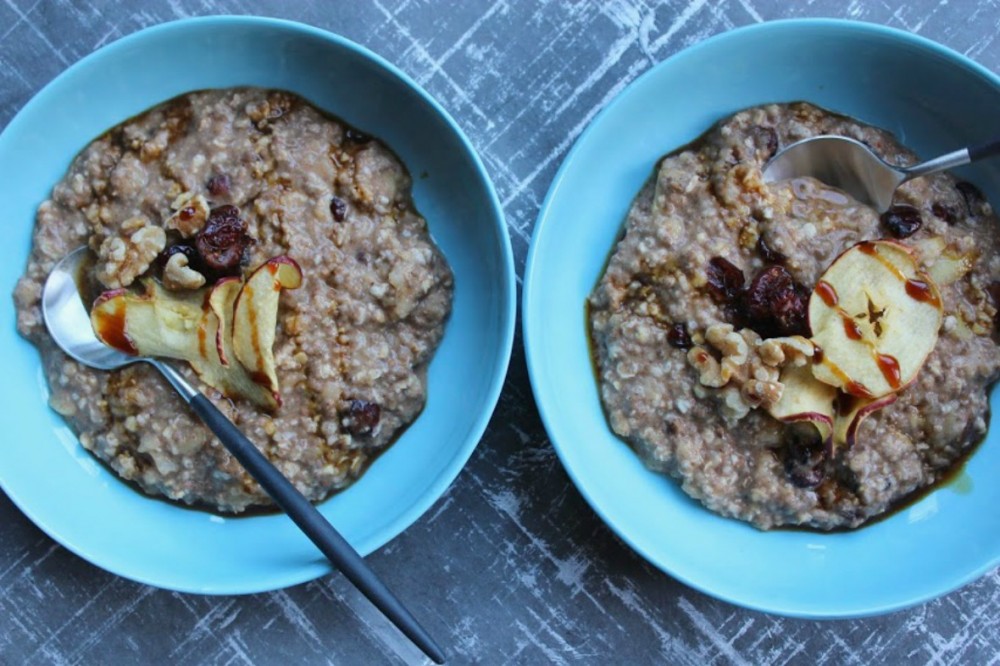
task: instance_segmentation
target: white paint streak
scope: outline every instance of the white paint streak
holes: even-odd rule
[[[709,641],[729,663],[741,666],[750,664],[733,648],[731,641],[727,640],[686,597],[682,596],[678,599],[678,607],[690,618],[694,625]]]
[[[670,40],[684,28],[688,23],[705,5],[708,0],[692,0],[677,16],[673,22],[663,34],[650,45],[650,52],[655,53],[659,51],[670,42]]]
[[[553,161],[562,156],[569,147],[597,114],[623,89],[630,83],[645,66],[645,60],[630,65],[628,73],[613,84],[598,103],[592,106],[584,115],[568,132],[555,148],[551,150],[527,176],[521,180],[513,190],[505,198],[502,203],[505,208],[515,199],[523,193],[543,171],[547,169]]]
[[[32,31],[48,48],[53,55],[60,60],[63,65],[70,65],[69,61],[63,54],[61,49],[57,48],[44,32],[23,12],[10,0],[4,0],[5,4],[17,14],[20,21],[23,21]]]

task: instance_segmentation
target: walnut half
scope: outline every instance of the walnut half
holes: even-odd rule
[[[164,287],[172,291],[197,289],[204,285],[206,281],[204,276],[190,267],[188,257],[179,252],[171,255],[164,267],[162,280]]]
[[[97,278],[105,286],[111,288],[127,287],[140,275],[146,271],[166,244],[166,233],[162,227],[148,225],[144,218],[132,218],[122,228],[140,227],[126,238],[117,235],[106,238],[98,250]]]

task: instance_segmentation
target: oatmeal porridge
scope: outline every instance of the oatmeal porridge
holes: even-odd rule
[[[338,121],[290,93],[247,88],[195,92],[176,98],[110,130],[84,149],[38,211],[30,262],[15,291],[19,331],[39,348],[51,391],[50,404],[73,427],[82,445],[124,478],[153,494],[230,513],[271,501],[154,370],[141,363],[113,372],[94,371],[67,358],[47,335],[39,307],[42,286],[53,265],[78,246],[88,245],[96,259],[82,280],[100,305],[116,297],[132,303],[207,308],[211,297],[226,292],[229,304],[268,270],[284,287],[279,300],[260,301],[276,323],[269,331],[249,330],[254,347],[272,337],[256,367],[240,354],[240,300],[236,300],[232,350],[220,344],[213,368],[177,363],[178,369],[242,430],[301,492],[315,502],[353,482],[422,410],[427,392],[427,365],[441,339],[452,303],[452,273],[412,201],[410,177],[398,158],[382,142]],[[234,353],[248,371],[236,377],[217,360]]]
[[[857,527],[939,480],[984,437],[989,419],[988,390],[1000,373],[1000,352],[993,332],[1000,286],[997,217],[977,187],[944,174],[913,180],[899,188],[893,207],[883,215],[808,177],[769,185],[762,181],[762,167],[781,146],[818,134],[844,135],[864,142],[891,163],[912,164],[916,157],[884,131],[802,102],[749,108],[720,123],[694,143],[664,158],[636,197],[605,272],[589,298],[589,326],[603,405],[612,429],[635,449],[649,467],[677,478],[686,492],[714,511],[766,529],[784,525],[828,529]]]

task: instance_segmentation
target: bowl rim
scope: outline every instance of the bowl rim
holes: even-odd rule
[[[0,151],[10,136],[17,133],[38,106],[54,95],[83,68],[103,60],[117,58],[122,51],[153,36],[181,34],[190,29],[210,26],[225,30],[236,27],[277,30],[292,36],[317,39],[360,56],[416,94],[421,102],[429,106],[456,138],[469,160],[488,200],[487,211],[498,242],[500,273],[496,278],[499,290],[499,345],[484,403],[487,407],[472,421],[468,436],[420,498],[384,527],[371,535],[358,549],[363,557],[381,548],[400,535],[439,501],[463,469],[482,438],[499,401],[509,367],[516,330],[516,274],[510,237],[502,206],[491,178],[479,154],[463,130],[442,105],[405,72],[374,51],[334,32],[296,21],[278,18],[242,15],[212,15],[178,19],[145,27],[102,46],[71,64],[32,95],[0,132]],[[111,573],[137,582],[175,591],[204,594],[251,594],[284,588],[313,580],[332,571],[332,565],[323,560],[325,568],[306,565],[272,576],[265,582],[214,587],[208,592],[200,586],[161,582],[139,570],[123,572],[118,566],[104,562],[98,551],[65,539],[0,475],[0,489],[29,520],[56,542],[83,559]]]
[[[898,45],[908,45],[938,56],[957,67],[969,70],[1000,90],[1000,76],[968,57],[931,39],[895,28],[870,22],[835,18],[791,18],[756,23],[721,32],[683,48],[658,62],[626,85],[588,124],[574,142],[551,182],[536,219],[525,263],[522,286],[522,337],[531,388],[544,428],[566,472],[588,504],[617,537],[659,570],[689,587],[710,596],[747,609],[795,618],[816,620],[861,618],[880,615],[916,606],[958,589],[979,578],[1000,565],[1000,553],[977,568],[950,579],[937,589],[902,600],[867,606],[863,609],[839,608],[829,612],[815,612],[799,609],[789,609],[757,599],[749,600],[721,592],[687,572],[673,570],[658,553],[653,552],[615,523],[569,460],[568,450],[573,447],[558,441],[555,413],[559,410],[548,401],[547,379],[533,350],[533,338],[542,336],[543,325],[535,321],[536,308],[534,307],[538,238],[550,222],[549,208],[562,186],[572,162],[595,127],[620,104],[628,91],[663,68],[671,67],[684,60],[697,57],[701,52],[758,33],[779,32],[809,28],[879,37]],[[736,520],[712,514],[715,519]],[[612,436],[624,443],[622,438],[612,432]]]

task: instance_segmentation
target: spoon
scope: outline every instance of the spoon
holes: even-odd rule
[[[101,370],[112,370],[137,362],[148,363],[158,370],[258,483],[325,555],[333,565],[415,644],[436,663],[444,664],[444,656],[440,648],[402,604],[365,563],[363,559],[326,519],[206,397],[195,389],[172,366],[154,358],[127,355],[104,344],[95,335],[76,281],[81,265],[87,259],[87,247],[82,247],[66,256],[56,264],[45,283],[42,295],[43,318],[52,337],[65,353],[82,364]]]
[[[957,150],[928,161],[905,167],[890,165],[880,158],[867,146],[859,141],[843,136],[822,135],[795,142],[778,152],[766,165],[763,173],[765,182],[775,182],[799,177],[810,176],[844,191],[862,203],[870,205],[880,214],[891,206],[894,193],[900,184],[914,178],[927,175],[1000,154],[1000,139]]]

